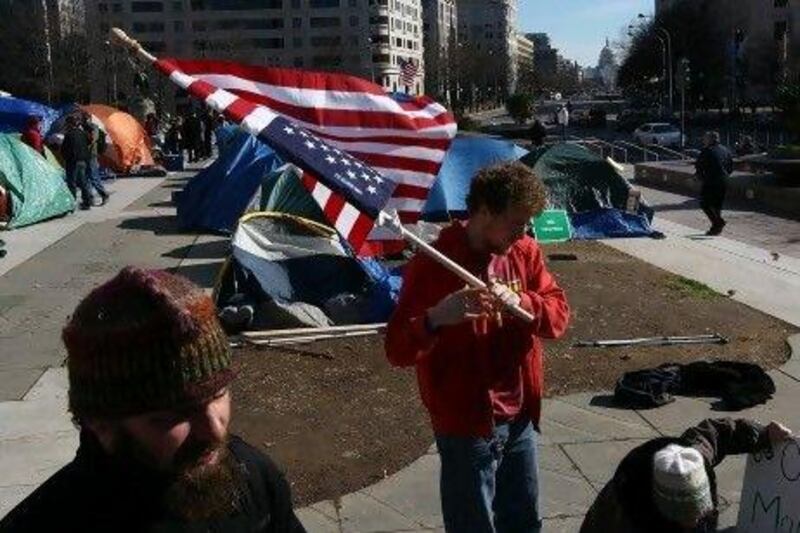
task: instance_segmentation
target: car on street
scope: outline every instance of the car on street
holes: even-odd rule
[[[640,126],[633,132],[633,136],[636,141],[643,145],[656,145],[668,147],[679,147],[681,144],[681,133],[679,129],[668,123],[647,123]]]

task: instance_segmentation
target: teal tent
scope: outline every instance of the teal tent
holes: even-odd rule
[[[11,216],[6,226],[7,229],[25,226],[68,213],[74,209],[74,200],[66,185],[63,170],[46,159],[34,150],[12,135],[0,134],[0,186],[5,188],[11,200]]]

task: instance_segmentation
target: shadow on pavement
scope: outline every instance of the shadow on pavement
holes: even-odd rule
[[[198,243],[191,245],[181,246],[163,254],[162,257],[166,257],[182,259],[188,257],[191,253],[191,259],[225,259],[230,251],[230,238],[222,238],[218,241]]]
[[[668,211],[672,211],[692,209],[699,209],[699,201],[695,199],[688,199],[682,202],[669,204],[652,204],[651,206],[657,214],[660,212]]]
[[[165,200],[163,201],[159,201],[148,204],[148,207],[158,208],[159,207],[175,207],[175,204],[170,200]]]
[[[118,226],[118,228],[132,230],[149,231],[156,235],[174,235],[189,234],[192,232],[185,232],[180,230],[177,224],[177,218],[174,216],[160,215],[162,216],[144,217],[133,218],[123,220]]]
[[[219,272],[224,262],[221,260],[207,263],[187,265],[183,265],[169,269],[172,272],[184,276],[199,286],[206,289],[213,289]]]

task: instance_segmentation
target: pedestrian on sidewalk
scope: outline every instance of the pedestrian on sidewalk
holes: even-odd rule
[[[231,409],[229,385],[234,376],[228,340],[217,319],[214,304],[204,291],[184,278],[169,273],[128,267],[89,294],[76,308],[63,332],[69,377],[69,408],[80,431],[80,444],[74,459],[37,489],[0,522],[0,533],[52,531],[149,531],[300,532],[304,530],[293,512],[289,485],[272,461],[256,448],[228,432]]]
[[[706,419],[679,437],[660,437],[638,446],[622,460],[613,478],[601,491],[584,519],[580,533],[653,533],[708,532],[717,531],[718,513],[718,495],[714,468],[730,454],[749,454],[764,450],[792,436],[790,430],[775,421],[764,428],[749,419]]]
[[[539,119],[540,118],[536,118],[533,123],[529,130],[529,136],[533,146],[538,147],[542,146],[547,135],[547,132],[545,127]]]
[[[44,156],[45,154],[43,146],[43,141],[42,134],[40,130],[40,126],[41,122],[39,116],[31,116],[27,119],[25,128],[22,133],[21,140],[26,144],[42,155]]]
[[[89,163],[88,180],[90,185],[101,198],[101,206],[106,204],[109,198],[109,194],[105,188],[100,175],[100,170],[98,158],[100,154],[104,152],[106,148],[107,140],[106,134],[92,120],[90,113],[83,113],[82,118],[82,127],[89,139],[90,156]]]
[[[714,131],[705,132],[703,140],[704,146],[695,163],[697,177],[702,182],[700,200],[701,208],[711,222],[711,226],[706,235],[713,236],[720,235],[726,223],[722,216],[722,210],[726,193],[728,179],[733,170],[733,161],[729,150],[720,144],[719,132]]]
[[[469,221],[454,223],[442,231],[434,247],[488,283],[493,290],[466,289],[462,280],[421,252],[407,264],[398,305],[387,326],[386,353],[393,366],[415,366],[422,399],[429,412],[441,461],[440,493],[445,527],[448,532],[540,532],[537,444],[543,385],[541,338],[557,338],[564,333],[570,315],[565,295],[545,266],[542,253],[535,240],[526,234],[531,218],[543,210],[547,193],[540,179],[526,165],[516,162],[483,169],[472,182],[467,201]],[[510,303],[516,303],[534,316],[532,324],[507,313],[495,294]]]
[[[79,118],[73,114],[66,118],[66,128],[61,146],[61,151],[65,166],[67,186],[77,202],[77,190],[81,191],[81,199],[80,208],[84,210],[90,209],[93,203],[93,198],[88,178],[91,154],[88,135],[79,125]]]
[[[561,104],[557,112],[557,122],[561,128],[562,136],[562,140],[566,142],[567,136],[567,128],[569,124],[570,113],[567,107]]]

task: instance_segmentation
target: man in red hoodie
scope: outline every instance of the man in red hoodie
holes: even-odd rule
[[[397,366],[415,366],[422,400],[429,411],[441,461],[440,493],[445,526],[448,532],[539,532],[542,526],[538,507],[538,465],[536,446],[543,386],[541,338],[556,338],[564,334],[570,314],[564,293],[546,268],[538,244],[526,234],[531,218],[544,208],[547,192],[538,177],[526,165],[516,162],[483,169],[473,181],[467,200],[469,221],[444,228],[434,247],[491,285],[492,290],[465,289],[464,282],[424,254],[417,254],[406,267],[398,306],[389,323],[386,340],[388,361]],[[533,322],[527,322],[507,312],[502,301],[517,304],[534,316]]]

